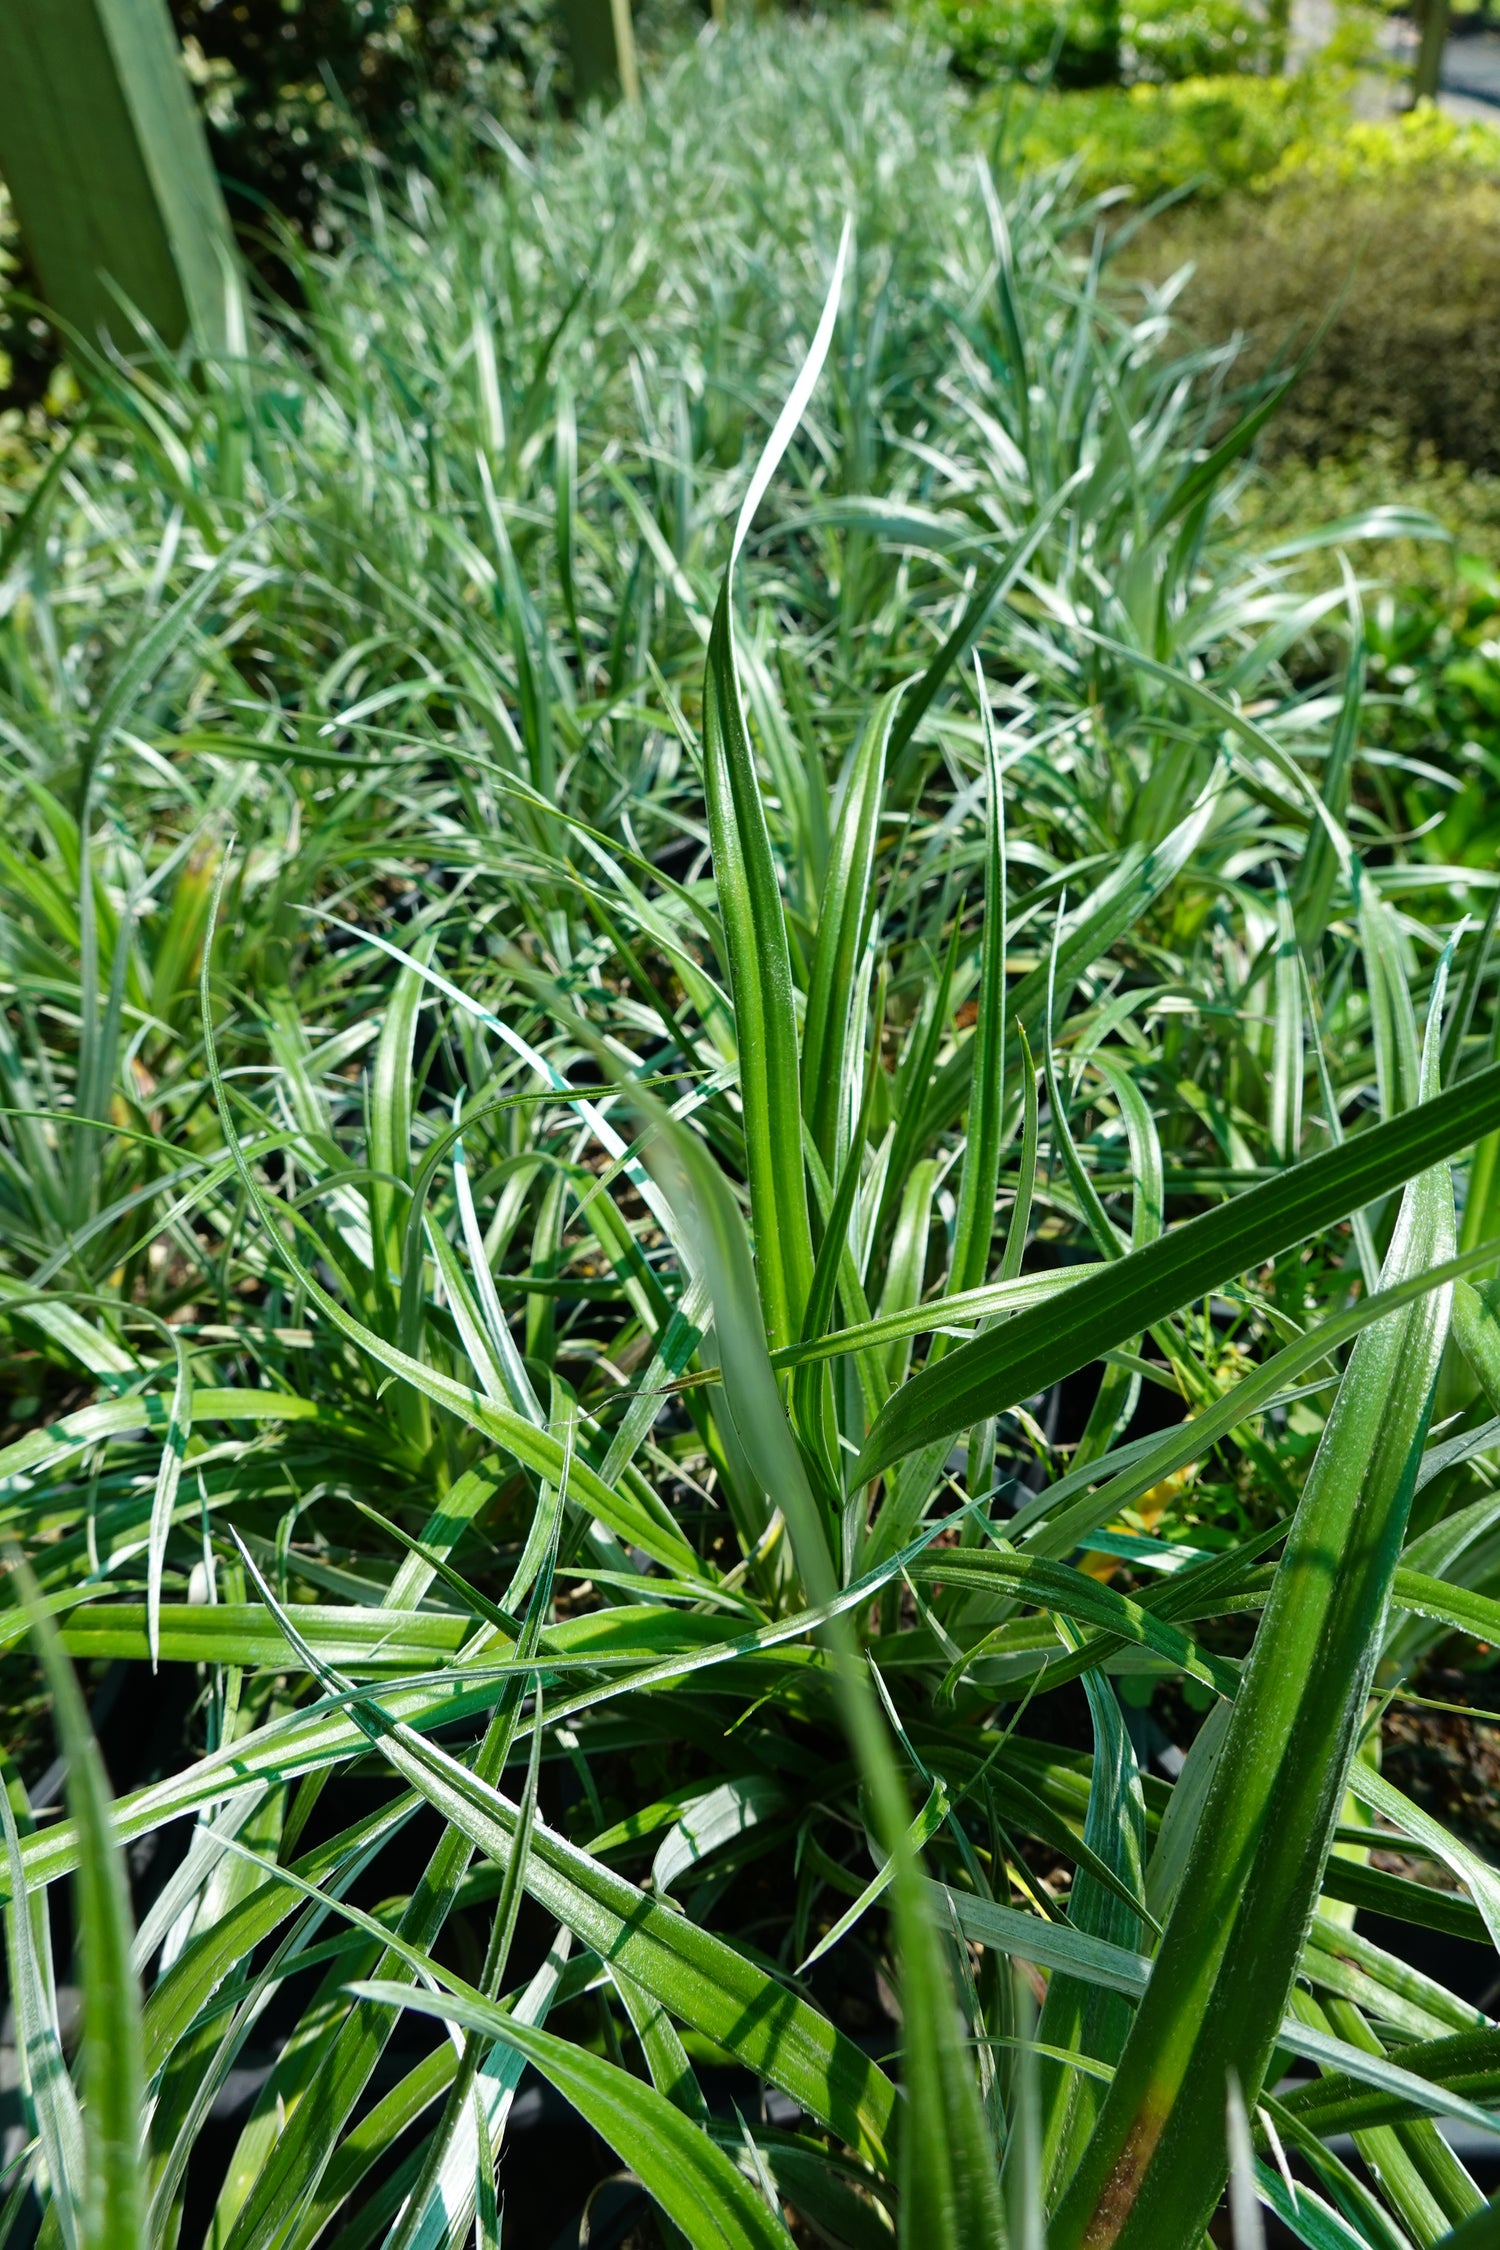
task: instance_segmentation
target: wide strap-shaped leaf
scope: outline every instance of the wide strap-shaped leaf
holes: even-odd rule
[[[949,1278],[950,1294],[981,1286],[988,1270],[1003,1133],[1006,1036],[1007,883],[1003,770],[982,670],[976,664],[987,778],[983,918],[969,1107]]]
[[[1423,2043],[1386,2060],[1287,2016],[1278,2027],[1279,2045],[1369,2092],[1350,2097],[1361,2102],[1361,2114],[1445,2115],[1490,2132],[1500,2132],[1500,2119],[1479,2105],[1500,2085],[1500,2064],[1493,2031],[1473,2031],[1441,2042]],[[952,1889],[944,1892],[957,1926],[970,1941],[1059,1975],[1076,1978],[1101,1991],[1142,2000],[1152,1975],[1149,1958],[1061,1922]],[[1313,2104],[1321,2091],[1321,2080],[1302,2096]],[[1162,2238],[1197,2242],[1198,2236]],[[1101,2232],[1097,2239],[1105,2244],[1113,2238]]]
[[[820,321],[797,380],[757,464],[739,516],[710,632],[704,683],[704,785],[715,880],[734,1008],[748,1173],[761,1298],[772,1344],[781,1348],[798,1340],[815,1266],[801,1144],[802,1088],[791,967],[783,905],[738,678],[733,611],[734,565],[759,503],[811,396],[831,342],[849,239],[847,226]]]
[[[1222,2191],[1228,2167],[1224,2103],[1231,2073],[1251,2103],[1258,2099],[1296,1975],[1376,1659],[1448,1328],[1447,1287],[1365,1330],[1354,1347],[1303,1492],[1232,1712],[1152,1974],[1095,2130],[1055,2219],[1055,2250],[1116,2243],[1124,2250],[1198,2239]],[[1384,1270],[1390,1281],[1418,1275],[1452,1254],[1454,1191],[1441,1163],[1414,1180],[1404,1197]],[[1424,1090],[1434,1108],[1440,996],[1430,1016]]]
[[[805,1120],[830,1176],[835,1176],[839,1160],[838,1121],[844,1092],[858,959],[868,926],[872,879],[884,788],[886,747],[900,692],[898,688],[878,704],[847,764],[820,909],[802,1044],[802,1083]]]
[[[1109,1866],[1118,1887],[1105,1888],[1087,1871],[1079,1872],[1069,1902],[1069,1918],[1079,1930],[1130,1947],[1145,1927],[1143,1911],[1131,1911],[1129,1896],[1144,1897],[1144,1806],[1135,1757],[1115,1690],[1101,1671],[1083,1675],[1094,1729],[1094,1756],[1084,1840]],[[1085,2143],[1103,2097],[1099,2081],[1089,2074],[1046,2060],[1038,2065],[1039,2175],[1045,2202],[1052,2204]],[[1130,2016],[1124,1999],[1063,1975],[1053,1975],[1039,2019],[1037,2037],[1043,2047],[1073,2049],[1113,2068],[1127,2036]]]
[[[18,2089],[52,2188],[53,2223],[65,2250],[78,2250],[85,2167],[82,2113],[64,2055],[53,1968],[48,1902],[44,1891],[28,1893],[21,1856],[20,1830],[34,1826],[25,1790],[7,1758],[0,1776],[0,1824],[4,1830],[9,1898],[5,1911],[6,1955]]]
[[[49,1619],[35,1617],[35,1637],[49,1687],[58,1737],[67,1765],[67,1795],[79,1845],[76,1894],[84,2008],[83,2055],[85,2167],[80,2250],[146,2250],[146,2184],[143,2160],[144,2060],[140,1997],[131,1957],[132,1929],[128,1873],[112,1828],[110,1795],[102,1761],[77,1680]],[[23,1588],[31,1592],[30,1575],[22,1568]]]
[[[901,1964],[904,2075],[907,2107],[900,2143],[901,2243],[921,2240],[932,2250],[1000,2250],[1003,2235],[995,2159],[967,2056],[956,2034],[953,1987],[912,1849],[909,1805],[869,1674],[843,1608],[824,1627],[839,1710],[872,1800],[881,1842],[894,1864],[893,1895],[897,1953]],[[647,1101],[660,1135],[652,1160],[657,1176],[692,1238],[713,1299],[727,1398],[755,1470],[783,1508],[803,1583],[820,1608],[833,1609],[838,1582],[807,1474],[783,1410],[755,1302],[742,1220],[717,1166],[701,1142]]]
[[[922,1445],[952,1437],[983,1418],[1024,1400],[1232,1278],[1355,1212],[1440,1161],[1461,1151],[1500,1121],[1500,1065],[1491,1065],[1464,1082],[1163,1235],[1055,1299],[1029,1308],[926,1368],[895,1394],[877,1421],[854,1469],[855,1480],[871,1478]]]
[[[1494,2250],[1494,2245],[1500,2238],[1500,2213],[1492,2202],[1441,2238],[1434,2250]]]
[[[1500,2096],[1500,2029],[1488,2027],[1397,2048],[1392,2058],[1404,2070],[1474,2101],[1492,2103]],[[1286,2096],[1286,2105],[1322,2135],[1352,2130],[1360,2126],[1392,2122],[1415,2112],[1415,2105],[1395,2092],[1374,2086],[1345,2071],[1328,2075]]]
[[[761,1294],[768,1332],[777,1347],[797,1341],[813,1273],[812,1239],[801,1147],[801,1078],[791,968],[782,900],[736,675],[730,581],[726,575],[710,640],[705,681],[705,787],[717,893],[723,922],[735,1016],[748,1171]]]
[[[148,1430],[166,1435],[172,1424],[169,1403],[156,1393],[144,1393],[127,1399],[102,1401],[81,1407],[33,1430],[0,1451],[0,1478],[41,1475],[105,1439]],[[314,1424],[323,1432],[375,1446],[380,1436],[374,1423],[301,1395],[268,1388],[256,1391],[207,1388],[197,1391],[194,1406],[195,1421],[296,1421]]]
[[[559,2090],[615,2152],[692,2244],[722,2245],[722,2250],[791,2250],[791,2240],[782,2221],[696,2121],[654,2089],[612,2063],[521,2019],[498,2005],[467,2002],[446,1995],[413,1993],[407,1987],[376,1981],[354,1988],[367,2000],[438,2016],[472,2033],[496,2039],[511,2048]]]
[[[1078,1623],[1095,1627],[1120,1640],[1151,1649],[1205,1685],[1229,1697],[1236,1691],[1237,1673],[1231,1660],[1205,1655],[1182,1630],[1084,1572],[1050,1560],[1017,1554],[1010,1548],[972,1550],[954,1549],[911,1565],[911,1578],[981,1593],[999,1592]],[[964,1665],[982,1662],[989,1643],[983,1642],[966,1653]],[[994,1637],[998,1642],[1008,1629],[1002,1625]]]

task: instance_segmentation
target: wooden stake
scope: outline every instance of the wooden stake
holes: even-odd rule
[[[572,59],[575,96],[580,105],[592,97],[618,91],[628,103],[637,104],[641,96],[630,0],[562,0],[562,10]]]
[[[1449,0],[1424,0],[1419,16],[1420,32],[1418,50],[1412,84],[1412,101],[1436,100],[1440,86],[1442,63],[1449,25],[1450,8]]]

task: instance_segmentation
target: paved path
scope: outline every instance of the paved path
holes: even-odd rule
[[[1451,34],[1445,47],[1438,105],[1453,116],[1500,124],[1500,31]],[[1407,17],[1388,17],[1379,42],[1389,56],[1400,64],[1403,78],[1409,78],[1418,40],[1415,26]]]
[[[1500,125],[1500,30],[1451,34],[1445,49],[1439,104],[1448,114]],[[1388,114],[1403,103],[1418,43],[1415,23],[1405,16],[1388,16],[1382,26],[1379,43],[1389,60],[1398,66],[1398,74],[1386,80],[1374,73],[1365,74],[1355,103],[1358,113],[1375,116]],[[1336,0],[1291,0],[1291,46],[1293,63],[1310,57],[1328,44],[1337,24]]]
[[[1462,102],[1465,114],[1482,114],[1488,111],[1499,123],[1500,101],[1500,32],[1483,32],[1465,36],[1450,36],[1446,46],[1442,76],[1442,91],[1452,105]]]

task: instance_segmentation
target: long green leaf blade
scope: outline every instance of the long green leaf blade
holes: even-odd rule
[[[112,1826],[110,1794],[100,1754],[75,1675],[50,1622],[33,1608],[33,1633],[47,1678],[59,1741],[67,1762],[67,1796],[78,1839],[77,1905],[84,2006],[83,2059],[85,2156],[81,2243],[84,2250],[146,2250],[146,2184],[142,2159],[145,2076],[140,1997],[131,1957],[133,1936],[128,1875]]]
[[[1034,1394],[1230,1279],[1357,1211],[1490,1131],[1500,1115],[1500,1065],[1490,1065],[1459,1086],[1306,1161],[1221,1207],[1185,1223],[1078,1285],[1059,1300],[1027,1309],[918,1374],[893,1397],[872,1430],[854,1470],[855,1481],[871,1478],[918,1447],[949,1436]]]
[[[1244,1676],[1149,1985],[1090,2142],[1056,2217],[1056,2250],[1099,2244],[1137,2250],[1168,2240],[1194,2241],[1212,2213],[1227,2174],[1225,2093],[1233,2073],[1250,2101],[1258,2100],[1318,1890],[1378,1650],[1448,1327],[1447,1288],[1363,1332],[1353,1351],[1309,1475]],[[1452,1185],[1440,1164],[1408,1187],[1384,1270],[1392,1281],[1420,1273],[1452,1254],[1455,1229]],[[1429,1024],[1424,1086],[1430,1107],[1436,1089],[1442,974]]]
[[[595,2056],[504,2009],[375,1981],[353,1987],[365,2000],[439,2016],[472,2033],[505,2042],[561,2092],[637,2176],[660,2207],[703,2250],[790,2250],[786,2227],[697,2123],[654,2089],[608,2061]]]

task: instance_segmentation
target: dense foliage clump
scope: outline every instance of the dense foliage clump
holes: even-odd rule
[[[1115,193],[1144,208],[1160,197],[1189,198],[1198,209],[1270,183],[1299,148],[1337,142],[1347,125],[1347,89],[1341,77],[1309,70],[1290,76],[1222,74],[1053,94],[1020,112],[1012,127],[1024,160],[1042,166],[1068,163],[1086,194]]]
[[[917,0],[914,19],[946,48],[959,75],[978,84],[1035,80],[1066,90],[1117,84],[1169,82],[1212,75],[1264,71],[1275,40],[1264,15],[1233,0],[1081,0],[1059,10],[1047,0]]]
[[[434,114],[494,113],[512,125],[528,114],[537,91],[567,96],[566,59],[548,0],[413,0],[218,0],[173,0],[173,16],[205,117],[215,161],[245,224],[271,209],[308,228],[319,221],[332,194],[357,191],[364,173],[412,159]]]
[[[1199,2250],[1227,2180],[1316,2250],[1441,2243],[1483,2200],[1436,2120],[1480,2121],[1500,2091],[1500,2032],[1485,2009],[1500,1891],[1483,1853],[1379,1770],[1382,1713],[1491,1697],[1500,1622],[1500,1092],[1485,738],[1455,738],[1451,703],[1392,716],[1399,657],[1367,558],[1392,541],[1443,551],[1442,526],[1396,501],[1271,531],[1252,458],[1280,396],[1175,326],[1175,287],[1126,278],[1101,204],[1059,172],[977,160],[936,56],[881,25],[739,27],[652,76],[644,106],[392,180],[222,365],[113,369],[8,489],[0,568],[0,1505],[5,1523],[5,1926],[26,2120],[9,2217],[88,2250],[548,2242],[623,2172],[641,2239],[758,2249],[1036,2250]],[[525,2066],[583,2123],[561,2163],[529,2156]],[[1411,1958],[1428,1931],[1476,1964],[1440,1983]],[[34,1650],[67,1766],[48,1772]],[[76,2062],[57,1997],[82,1993]]]
[[[1162,260],[1192,257],[1195,273],[1187,309],[1205,337],[1243,330],[1250,348],[1247,371],[1307,350],[1311,360],[1279,420],[1271,442],[1315,458],[1337,456],[1370,431],[1398,431],[1413,448],[1427,445],[1441,458],[1492,474],[1500,465],[1500,436],[1491,404],[1500,383],[1500,133],[1419,113],[1397,127],[1358,127],[1326,143],[1308,141],[1288,151],[1261,196],[1206,226],[1189,222],[1163,241]]]

